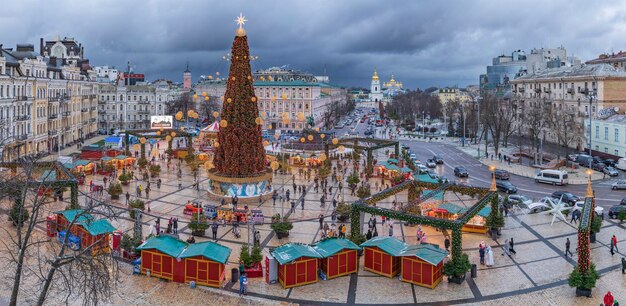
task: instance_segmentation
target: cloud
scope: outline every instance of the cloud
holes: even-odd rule
[[[626,4],[600,0],[591,9],[588,2],[581,0],[529,1],[523,2],[483,1],[356,1],[248,1],[159,0],[139,1],[104,0],[78,2],[69,0],[49,1],[24,0],[4,3],[0,15],[0,28],[4,29],[1,43],[8,47],[24,41],[38,45],[39,37],[50,38],[56,35],[74,37],[85,46],[86,55],[94,65],[113,65],[122,69],[129,59],[136,70],[145,73],[150,80],[165,78],[180,82],[187,60],[195,77],[228,71],[228,63],[221,59],[230,49],[235,29],[234,19],[241,11],[249,20],[246,26],[252,53],[260,57],[259,62],[253,62],[253,70],[285,65],[293,68],[322,75],[325,66],[332,82],[350,86],[368,86],[373,70],[376,66],[382,79],[387,81],[392,73],[409,88],[419,87],[475,84],[493,57],[519,49],[528,51],[533,48],[565,46],[569,54],[587,60],[603,52],[626,50],[623,34],[626,29]]]

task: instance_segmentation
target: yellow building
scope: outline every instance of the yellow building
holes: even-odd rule
[[[451,87],[445,87],[433,92],[432,95],[438,97],[440,101],[444,106],[447,102],[457,100],[457,99],[462,103],[472,102],[472,98],[470,94],[457,88]]]

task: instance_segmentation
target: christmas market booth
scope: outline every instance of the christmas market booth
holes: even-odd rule
[[[220,288],[225,278],[226,269],[225,266],[232,249],[210,241],[198,243],[191,244],[181,252],[179,256],[184,262],[184,282],[187,283],[193,281],[197,284],[213,287]]]
[[[400,261],[400,257],[398,257],[407,245],[403,242],[393,237],[375,237],[360,245],[364,250],[364,270],[368,271],[388,277],[393,277],[399,273],[401,269]]]
[[[95,163],[87,160],[77,160],[72,163],[68,163],[64,164],[64,167],[68,169],[75,175],[80,174],[84,174],[89,175],[94,173],[95,167]]]
[[[429,288],[433,288],[438,285],[442,278],[443,261],[447,257],[448,252],[440,248],[437,245],[426,243],[415,245],[411,245],[402,250],[398,255],[401,259],[401,279],[402,281]]]
[[[91,252],[93,256],[101,252],[110,252],[110,244],[109,246],[110,235],[116,230],[107,219],[100,219],[96,220],[93,216],[80,209],[74,209],[55,212],[57,226],[56,231],[69,231],[72,235],[77,236],[80,240],[80,245],[83,247],[91,246]],[[69,228],[72,221],[74,222],[70,228]]]
[[[123,155],[116,155],[114,159],[114,164],[118,167],[116,168],[120,169],[126,166],[131,166],[135,162],[135,158],[129,156]]]
[[[167,235],[160,235],[149,239],[137,248],[141,253],[141,273],[151,276],[183,283],[185,280],[185,262],[180,260],[179,256],[183,250],[187,247],[187,243]]]
[[[275,249],[271,254],[278,262],[278,279],[283,288],[289,288],[314,283],[318,281],[318,259],[323,257],[312,247],[308,245],[293,243],[287,243]]]
[[[412,170],[408,167],[404,166],[402,162],[399,163],[397,159],[391,158],[384,162],[380,162],[375,165],[374,168],[373,176],[377,177],[392,178],[400,174],[404,175],[404,177],[408,179],[412,174]]]
[[[424,210],[422,210],[425,216],[454,221],[462,215],[466,213],[468,209],[451,203],[446,202],[438,205],[432,209],[424,205]],[[463,225],[462,230],[466,232],[485,233],[489,230],[485,225],[486,219],[491,212],[491,207],[483,207],[478,213],[471,218]]]
[[[334,278],[354,273],[356,273],[358,269],[358,251],[362,249],[350,240],[338,238],[327,238],[315,244],[313,247],[322,257],[320,260],[320,267],[328,279]]]

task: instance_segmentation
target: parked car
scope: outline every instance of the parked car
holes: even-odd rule
[[[601,157],[597,156],[593,156],[593,159],[594,163],[600,163],[604,164],[604,160]]]
[[[416,154],[415,153],[411,153],[410,156],[410,158],[414,160],[417,159]]]
[[[454,168],[454,175],[458,177],[469,177],[469,175],[467,171],[464,167],[459,166]]]
[[[508,198],[508,203],[511,204],[518,205],[522,204],[527,206],[532,203],[532,200],[526,196],[522,195],[510,195]]]
[[[588,155],[582,154],[581,154],[577,156],[576,161],[580,166],[589,167],[590,163],[590,160],[592,160],[592,157]]]
[[[596,214],[597,215],[603,219],[604,219],[604,208],[600,206],[595,206],[594,211]],[[575,204],[575,208],[581,211],[581,213],[584,205],[584,201],[577,201]]]
[[[551,197],[558,200],[559,199],[571,205],[575,204],[580,198],[576,196],[569,192],[561,191],[556,191],[551,194]]]
[[[417,168],[420,174],[425,173],[428,171],[428,168],[422,164],[416,164],[416,168]]]
[[[505,192],[508,194],[512,194],[517,192],[517,187],[508,181],[497,180],[496,182],[496,186],[498,190]]]
[[[612,184],[612,189],[615,190],[622,189],[626,189],[626,180],[618,180]]]
[[[429,168],[435,168],[436,166],[436,164],[434,160],[432,159],[428,159],[426,163],[426,166]]]
[[[603,173],[604,173],[612,177],[620,175],[619,174],[618,172],[614,167],[610,166],[606,166],[605,168],[604,166]]]
[[[618,169],[622,170],[626,170],[626,158],[620,158],[615,166]]]
[[[592,165],[592,169],[599,172],[603,172],[604,168],[606,167],[604,163],[600,163],[594,162]]]
[[[568,154],[568,159],[573,162],[575,162],[576,161],[578,156],[580,155],[578,154],[570,154],[569,156]]]
[[[622,205],[615,205],[610,208],[608,214],[609,218],[617,218],[620,212],[626,212],[626,206]]]
[[[500,169],[496,169],[492,175],[495,176],[496,179],[501,180],[508,180],[510,177],[510,175],[508,171]]]
[[[614,167],[616,163],[615,160],[608,158],[610,159],[605,159],[604,162],[605,165],[608,166]]]
[[[443,158],[442,158],[439,156],[435,155],[434,157],[433,155],[433,159],[436,163],[437,164],[444,164],[444,162]]]

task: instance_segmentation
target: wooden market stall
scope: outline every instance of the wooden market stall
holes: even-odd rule
[[[80,238],[81,246],[84,247],[93,245],[91,248],[91,253],[95,255],[101,252],[110,252],[110,235],[116,230],[107,219],[100,219],[96,220],[92,215],[84,213],[84,211],[79,209],[74,210],[68,210],[56,212],[57,227],[56,231],[68,230],[74,235]],[[73,223],[70,229],[69,227],[73,220],[74,224]]]
[[[323,257],[308,245],[293,243],[287,243],[275,249],[271,254],[278,262],[278,279],[283,288],[289,288],[314,283],[318,281],[318,270],[319,264],[318,259]]]
[[[210,241],[192,244],[185,248],[178,257],[184,261],[184,282],[189,282],[193,281],[197,284],[213,287],[220,288],[225,279],[226,271],[225,265],[231,253],[232,249]]]
[[[151,276],[183,283],[185,280],[185,262],[181,260],[177,260],[182,251],[186,248],[188,244],[182,241],[167,235],[160,235],[149,239],[136,249],[141,251],[141,273]]]
[[[432,209],[425,209],[424,213],[426,216],[450,220],[456,220],[459,216],[467,211],[467,208],[447,202],[436,205],[438,206]],[[491,207],[484,207],[462,227],[462,230],[468,232],[481,233],[485,233],[489,230],[485,225],[486,219],[491,212]]]
[[[328,279],[334,278],[358,272],[358,251],[362,249],[350,240],[337,238],[327,238],[317,243],[313,247],[322,257],[320,260],[320,267]]]
[[[491,207],[486,206],[481,209],[475,216],[468,220],[468,221],[462,228],[463,231],[468,232],[483,233],[487,233],[489,229],[485,225],[487,217],[491,214]]]
[[[135,158],[129,156],[123,155],[117,155],[114,159],[116,167],[120,169],[126,166],[131,166],[135,162]]]
[[[370,271],[374,273],[389,277],[393,277],[399,273],[401,269],[399,253],[407,246],[404,242],[392,237],[384,236],[386,237],[375,237],[367,241],[360,245],[364,250],[364,270]]]
[[[424,243],[417,245],[412,245],[408,246],[399,253],[401,260],[401,279],[402,281],[429,288],[433,288],[439,284],[443,276],[443,262],[449,253],[433,244]]]

